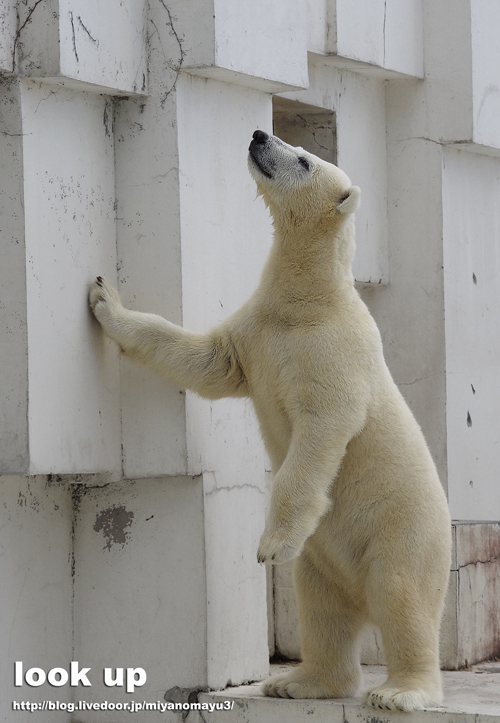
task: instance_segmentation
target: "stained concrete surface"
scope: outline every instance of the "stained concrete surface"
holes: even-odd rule
[[[403,720],[414,723],[500,723],[500,662],[487,662],[462,671],[443,671],[444,699],[442,707],[411,713],[381,711],[362,705],[360,697],[345,699],[296,701],[261,697],[258,683],[226,689],[220,692],[204,693],[199,696],[200,702],[219,702],[223,700],[235,701],[232,710],[223,712],[224,723],[242,722],[249,723],[292,723],[306,720],[333,723],[386,723]],[[363,666],[363,690],[383,682],[386,675],[386,666]],[[207,723],[215,722],[217,713],[209,714],[203,712],[203,720]],[[290,666],[271,666],[271,674],[286,671]]]

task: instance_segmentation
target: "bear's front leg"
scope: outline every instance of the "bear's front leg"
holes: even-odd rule
[[[125,354],[173,380],[182,387],[191,389],[203,396],[214,399],[226,396],[245,396],[247,391],[245,378],[232,341],[230,331],[222,325],[206,334],[198,334],[187,331],[157,315],[128,310],[121,303],[118,292],[103,277],[98,277],[91,286],[89,299],[92,310],[106,333],[117,342]]]
[[[332,426],[327,418],[309,418],[298,423],[293,433],[288,453],[274,480],[269,514],[258,550],[258,561],[276,564],[295,558],[301,553],[306,540],[315,530],[330,504],[328,490],[336,476],[346,449],[348,439],[339,435],[337,439],[332,438],[331,430]]]

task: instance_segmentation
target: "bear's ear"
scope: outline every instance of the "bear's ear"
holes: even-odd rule
[[[361,193],[360,188],[356,186],[352,186],[345,195],[341,198],[340,203],[336,206],[336,211],[342,214],[347,215],[353,213],[358,209],[359,205],[360,197]]]

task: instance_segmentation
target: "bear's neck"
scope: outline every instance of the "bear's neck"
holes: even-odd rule
[[[296,308],[298,314],[313,315],[341,304],[354,293],[354,282],[351,267],[354,251],[354,228],[353,219],[348,219],[341,227],[322,235],[304,234],[304,229],[282,229],[275,223],[274,243],[264,271],[261,284],[266,298],[273,299],[274,305],[280,308],[286,305],[289,311]]]

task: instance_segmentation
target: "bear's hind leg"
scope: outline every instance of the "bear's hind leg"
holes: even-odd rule
[[[369,596],[374,621],[380,627],[388,666],[388,678],[385,683],[367,692],[363,701],[379,709],[410,711],[439,706],[442,699],[441,677],[438,652],[441,605],[441,596],[439,590],[433,595],[430,589],[421,589],[407,576],[394,575],[392,584],[384,585],[384,581],[378,580],[377,590]]]
[[[302,655],[303,662],[289,673],[271,677],[262,683],[262,691],[266,696],[297,698],[340,698],[355,695],[361,681],[361,671],[357,641],[365,620],[364,611],[348,595],[339,582],[326,576],[317,569],[305,550],[295,562],[295,586],[298,604]]]

